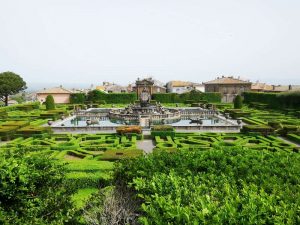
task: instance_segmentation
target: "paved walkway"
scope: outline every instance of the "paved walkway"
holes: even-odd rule
[[[152,152],[154,147],[155,147],[155,146],[152,140],[140,140],[142,141],[137,141],[137,148],[143,150],[146,154],[147,152],[147,154]]]

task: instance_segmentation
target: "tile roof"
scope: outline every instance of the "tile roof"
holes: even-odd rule
[[[192,82],[184,81],[170,81],[169,84],[173,87],[182,87],[191,86],[192,84]]]
[[[218,77],[217,79],[203,83],[206,84],[249,84],[252,82],[243,80],[236,78],[231,77],[227,77],[221,76],[223,77]]]
[[[294,91],[300,91],[300,85],[277,85],[279,86],[274,86],[273,89],[273,91],[278,92]]]
[[[273,90],[273,86],[272,85],[264,84],[266,83],[261,83],[255,82],[257,83],[252,83],[251,88],[253,90],[258,90],[267,91],[271,91]]]
[[[202,86],[202,84],[192,82],[188,81],[183,81],[173,80],[175,81],[170,81],[167,83],[173,87],[180,87],[195,86]]]
[[[69,90],[62,87],[55,87],[53,88],[45,89],[37,92],[37,94],[69,94],[73,93],[73,92]]]

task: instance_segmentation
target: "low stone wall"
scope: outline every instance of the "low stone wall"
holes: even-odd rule
[[[175,131],[180,131],[184,130],[189,131],[195,131],[195,130],[211,132],[209,131],[239,131],[241,127],[237,125],[235,126],[232,125],[228,126],[202,126],[198,125],[200,126],[172,126],[177,130]]]
[[[55,132],[75,132],[80,133],[93,132],[97,131],[102,132],[106,131],[109,132],[115,132],[116,128],[117,127],[102,127],[98,126],[92,127],[94,126],[78,127],[70,127],[63,126],[59,127],[52,127],[52,131]]]

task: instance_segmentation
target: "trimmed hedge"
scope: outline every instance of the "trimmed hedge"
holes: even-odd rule
[[[274,130],[275,129],[269,126],[263,125],[244,125],[241,131],[245,133],[261,133],[266,135],[272,133]]]
[[[51,132],[51,128],[49,127],[41,127],[31,126],[27,126],[25,127],[24,127],[18,130],[17,133],[18,134],[22,135],[24,137],[29,137],[37,135],[41,135],[44,134],[49,133]]]
[[[275,93],[271,93],[251,92],[244,92],[244,102],[249,104],[250,103],[261,103],[268,104],[269,109],[270,108],[278,109],[287,108],[300,108],[300,92],[298,91],[293,91],[295,92]]]
[[[86,98],[87,101],[95,103],[99,103],[104,102],[109,104],[110,103],[116,103],[114,104],[120,103],[127,104],[135,102],[137,100],[137,96],[136,93],[108,93],[108,94],[98,90],[94,90],[89,92]]]
[[[204,101],[211,102],[221,102],[221,94],[217,92],[205,92],[205,93],[193,90],[189,92],[181,94],[173,93],[156,93],[152,95],[152,99],[158,101],[156,102],[165,103],[188,103],[190,104],[196,102],[200,102]]]
[[[156,125],[151,128],[151,136],[154,137],[158,136],[161,137],[165,137],[169,136],[170,137],[174,137],[175,135],[175,129],[170,125]]]
[[[84,93],[74,93],[70,95],[70,103],[73,104],[84,104],[84,103],[86,100],[86,94]]]
[[[300,144],[300,136],[296,134],[287,134],[287,138],[292,141],[298,144]]]
[[[114,161],[125,158],[131,158],[143,155],[143,151],[138,149],[125,149],[121,150],[109,150],[105,151],[101,157],[99,157],[99,159],[104,160],[110,161]]]

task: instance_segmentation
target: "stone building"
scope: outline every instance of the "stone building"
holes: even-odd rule
[[[133,87],[133,91],[136,91],[138,97],[139,97],[141,92],[144,90],[151,94],[151,95],[157,93],[166,93],[166,87],[164,87],[162,83],[151,78],[140,79],[138,78],[139,79],[135,82],[135,86]]]
[[[234,98],[238,95],[242,94],[243,92],[250,91],[251,89],[251,84],[253,84],[249,81],[241,80],[242,79],[232,77],[232,76],[228,77],[222,76],[223,77],[218,77],[217,79],[210,81],[204,83],[205,88],[205,92],[220,92],[222,95],[222,102],[233,102]]]
[[[167,91],[170,93],[176,93],[180,94],[191,91],[192,90],[197,90],[203,92],[204,92],[204,85],[202,84],[195,83],[187,81],[170,81],[166,84],[167,88]]]

